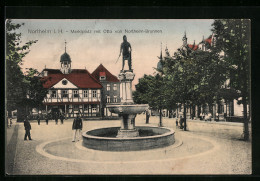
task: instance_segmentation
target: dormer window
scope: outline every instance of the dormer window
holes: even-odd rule
[[[99,75],[99,79],[102,80],[106,80],[106,73],[104,72],[100,72]]]
[[[100,80],[106,80],[106,77],[104,76],[100,76]]]

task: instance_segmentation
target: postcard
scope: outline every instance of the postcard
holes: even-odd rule
[[[250,83],[250,20],[246,19],[81,19],[7,19],[5,23],[6,34],[5,61],[6,88],[5,167],[5,175],[171,175],[190,174],[195,175],[214,174],[247,175],[252,174],[252,153]]]

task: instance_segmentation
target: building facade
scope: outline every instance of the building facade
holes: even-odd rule
[[[60,62],[61,64],[60,69],[49,69],[45,68],[40,75],[41,79],[44,88],[48,89],[48,92],[46,96],[43,101],[45,109],[41,111],[51,114],[64,114],[66,118],[75,117],[78,113],[84,117],[93,117],[100,116],[101,110],[101,95],[102,87],[101,83],[97,80],[85,69],[71,69],[71,59],[69,55],[66,51],[66,46],[65,48],[65,52],[60,58]]]
[[[108,104],[117,104],[121,102],[120,95],[120,82],[117,77],[112,74],[101,64],[93,71],[92,75],[97,81],[98,79],[101,85],[102,83],[101,100],[101,115],[102,117],[117,116],[117,114],[114,114],[110,112],[106,106]]]

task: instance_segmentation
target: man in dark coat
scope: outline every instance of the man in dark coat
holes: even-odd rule
[[[27,139],[28,136],[29,140],[33,140],[31,138],[30,132],[31,128],[30,121],[29,123],[27,116],[24,121],[25,133],[24,140],[28,140]]]
[[[76,142],[75,141],[77,137],[78,142],[80,138],[80,133],[82,129],[82,120],[79,116],[79,114],[76,115],[78,116],[74,119],[72,127],[72,130],[74,130],[72,142]]]
[[[149,110],[146,110],[146,124],[149,124],[149,120],[150,116]]]
[[[46,123],[47,126],[48,124],[49,118],[49,114],[47,113],[45,117]]]
[[[54,118],[55,116],[55,122],[57,126],[58,123],[58,117],[59,117],[58,113],[55,113]]]
[[[38,125],[40,125],[40,116],[38,115],[37,117]]]
[[[60,115],[61,124],[63,124],[64,116],[65,115],[61,114]]]

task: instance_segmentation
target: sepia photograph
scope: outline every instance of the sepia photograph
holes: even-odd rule
[[[6,19],[5,24],[5,175],[26,175],[252,175],[252,136],[251,75],[251,19],[246,19]]]

